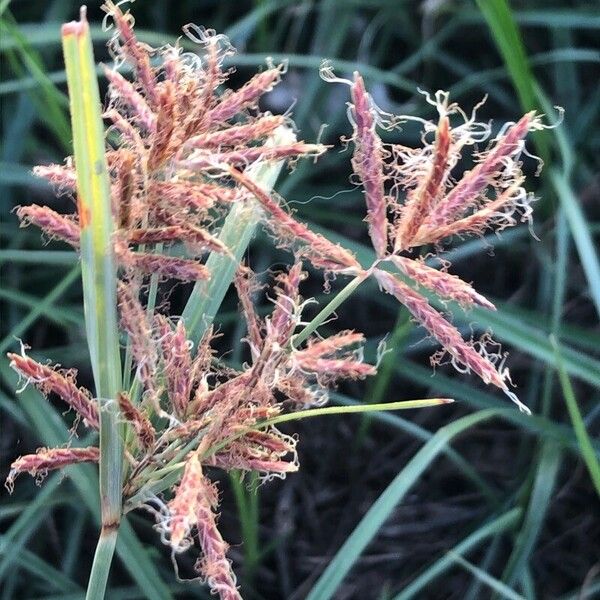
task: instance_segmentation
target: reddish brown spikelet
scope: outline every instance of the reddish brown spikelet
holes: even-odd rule
[[[279,82],[283,68],[279,66],[254,75],[242,88],[233,92],[226,94],[217,106],[210,110],[205,117],[206,126],[224,123],[242,111],[256,104],[261,96],[265,93],[269,91]]]
[[[504,160],[517,154],[521,148],[521,142],[530,129],[535,113],[531,112],[525,115],[515,124],[497,141],[493,147],[477,165],[463,177],[443,200],[439,202],[430,219],[431,226],[444,226],[463,214],[477,202],[480,194],[497,174],[502,165]]]
[[[159,208],[157,207],[154,215],[168,226],[162,229],[170,230],[174,235],[174,239],[179,239],[188,244],[193,248],[204,249],[226,254],[232,254],[224,243],[204,229],[188,223],[183,217],[170,211],[168,208],[163,207]]]
[[[129,81],[124,78],[118,71],[104,67],[104,74],[112,87],[112,94],[115,99],[124,104],[130,109],[136,122],[149,132],[154,132],[156,129],[157,119],[144,98]]]
[[[219,595],[220,600],[242,600],[236,585],[236,578],[232,570],[230,562],[226,556],[228,545],[223,539],[217,527],[216,516],[213,510],[217,502],[217,496],[214,486],[204,477],[200,484],[196,516],[199,540],[203,555],[196,563],[195,568],[204,578],[213,592]]]
[[[167,382],[167,387],[169,399],[177,415],[181,416],[185,415],[190,398],[192,381],[192,361],[189,343],[187,339],[183,321],[179,320],[173,332],[164,317],[160,316],[161,325],[160,329],[161,335],[160,341],[164,363],[164,372]]]
[[[201,489],[203,478],[202,468],[196,452],[191,454],[186,461],[183,475],[173,498],[168,504],[168,517],[166,525],[166,532],[169,537],[169,543],[175,552],[185,551],[191,544],[190,534],[197,521]]]
[[[360,344],[365,341],[364,334],[348,330],[337,333],[324,339],[315,341],[313,340],[309,341],[306,351],[310,351],[311,356],[319,358],[333,354],[349,346]]]
[[[189,109],[183,111],[187,116],[184,128],[185,132],[184,138],[188,139],[204,127],[206,113],[215,105],[216,97],[215,91],[227,78],[221,67],[222,58],[217,48],[216,36],[210,35],[204,30],[207,38],[204,44],[206,51],[204,62],[202,82],[188,81],[189,97]],[[189,26],[185,26],[184,31],[189,34]],[[175,82],[177,77],[171,77]]]
[[[370,99],[361,76],[355,72],[351,93],[353,102],[352,113],[354,121],[354,139],[355,147],[352,163],[355,171],[363,185],[367,207],[367,220],[369,224],[369,232],[376,253],[379,258],[383,257],[387,251],[387,231],[388,227],[387,214],[387,204],[384,188],[383,159],[382,143],[376,132]]]
[[[236,444],[229,452],[219,453],[210,457],[207,464],[228,471],[235,469],[246,471],[255,471],[281,477],[289,473],[298,471],[298,465],[292,462],[263,456],[263,452],[253,450]]]
[[[212,360],[213,358],[213,351],[211,347],[211,342],[213,338],[213,328],[211,325],[198,344],[195,356],[193,360],[192,369],[190,374],[190,378],[193,384],[200,383],[209,374]]]
[[[146,157],[147,152],[145,144],[140,134],[139,129],[135,126],[120,113],[116,109],[110,108],[103,115],[104,118],[111,121],[115,130],[119,132],[123,142],[135,149],[139,156]]]
[[[72,191],[76,189],[77,183],[75,169],[71,166],[53,164],[49,165],[33,166],[33,174],[38,177],[45,179],[60,191]]]
[[[258,287],[253,279],[251,270],[244,266],[240,266],[237,271],[234,282],[239,300],[241,305],[248,332],[248,340],[254,356],[258,353],[262,343],[262,337],[260,323],[253,304],[252,296]]]
[[[283,455],[294,452],[296,445],[296,440],[290,436],[284,435],[273,426],[268,430],[259,430],[251,431],[244,436],[243,440],[253,445],[257,445],[268,451],[277,453]]]
[[[201,419],[188,419],[183,423],[172,428],[163,434],[167,440],[181,440],[193,437],[195,437],[200,431],[208,426],[210,422],[210,417],[206,417]]]
[[[11,464],[11,468],[5,484],[8,490],[12,493],[14,486],[14,480],[21,473],[27,472],[33,476],[42,476],[48,471],[63,468],[67,466],[83,462],[99,462],[99,449],[96,447],[87,447],[85,448],[39,448],[36,454],[32,454],[21,456]]]
[[[417,188],[409,193],[407,203],[403,211],[396,234],[395,250],[409,247],[422,223],[432,209],[438,199],[441,187],[447,172],[451,139],[449,121],[447,115],[441,115],[436,132],[436,139],[429,172]]]
[[[129,250],[126,244],[119,242],[115,242],[115,249],[120,264],[134,272],[136,271],[184,281],[192,281],[209,279],[210,273],[204,265],[194,260],[149,253],[134,252]]]
[[[297,353],[294,357],[294,361],[302,370],[311,372],[335,379],[343,378],[352,379],[359,379],[376,374],[376,369],[375,367],[350,358],[317,358],[312,356],[307,352]]]
[[[121,412],[125,419],[130,422],[133,427],[141,446],[145,450],[150,450],[154,445],[156,437],[156,433],[147,415],[131,402],[130,398],[126,392],[120,392],[118,396],[118,401]]]
[[[529,203],[531,199],[522,189],[523,178],[519,178],[515,183],[499,194],[497,198],[466,217],[432,229],[421,228],[415,239],[415,243],[436,243],[451,236],[472,233],[482,233],[485,229],[494,226],[498,232],[507,227],[515,225],[517,221],[515,215],[516,209],[520,210],[522,221],[526,221],[530,218],[531,210]]]
[[[288,376],[278,379],[276,385],[276,389],[286,397],[286,403],[291,405],[292,409],[296,410],[320,404],[327,398],[315,390],[310,389],[302,379],[295,376]]]
[[[290,269],[287,274],[280,274],[278,277],[278,285],[276,288],[276,305],[270,319],[270,329],[276,340],[282,346],[288,343],[298,323],[298,306],[300,301],[299,286],[306,274],[302,271],[302,262],[296,262]]]
[[[400,271],[420,285],[434,292],[441,297],[450,299],[455,301],[466,307],[475,304],[487,308],[491,310],[495,310],[495,306],[483,296],[476,292],[472,286],[462,280],[458,277],[442,271],[429,267],[419,260],[413,260],[405,257],[393,256],[392,261],[397,266]]]
[[[186,230],[180,226],[170,226],[168,227],[144,228],[131,230],[127,232],[128,241],[133,244],[150,244],[183,240],[186,234]]]
[[[277,405],[264,405],[248,405],[240,407],[237,411],[236,415],[240,423],[250,424],[248,426],[254,425],[257,421],[269,419],[281,413],[281,406]]]
[[[88,391],[77,386],[73,381],[74,375],[72,371],[64,374],[49,366],[40,364],[28,356],[8,353],[11,367],[28,381],[32,383],[44,394],[55,393],[59,396],[80,415],[88,426],[95,429],[99,429],[99,420],[97,406]]]
[[[230,172],[231,176],[250,192],[258,201],[264,209],[273,218],[269,221],[269,225],[284,232],[290,237],[299,239],[308,244],[307,253],[322,257],[329,261],[333,269],[340,270],[348,269],[352,271],[360,270],[360,265],[351,253],[328,240],[319,234],[314,233],[307,227],[293,218],[264,190],[241,172],[231,168]]]
[[[202,228],[191,225],[186,225],[182,223],[180,225],[184,231],[184,235],[181,239],[193,247],[197,247],[202,250],[205,249],[219,253],[231,255],[229,248],[220,240]]]
[[[253,371],[251,370],[243,373],[238,376],[223,383],[200,397],[196,397],[190,408],[190,412],[201,415],[212,408],[221,404],[228,410],[230,407],[237,408],[240,402],[249,400],[250,385],[253,375]]]
[[[296,439],[283,434],[274,427],[264,431],[247,431],[247,427],[251,427],[257,420],[257,414],[248,415],[249,423],[242,417],[243,410],[235,412],[239,423],[230,427],[228,434],[234,435],[239,432],[246,433],[243,437],[233,441],[223,450],[208,458],[208,464],[227,470],[234,469],[240,469],[248,471],[255,470],[270,475],[281,476],[298,470],[298,463],[296,449]],[[291,460],[284,457],[291,455]]]
[[[135,155],[131,152],[123,151],[118,153],[118,159],[115,158],[116,180],[111,187],[111,192],[113,203],[113,213],[118,216],[118,220],[120,228],[129,228],[132,218],[132,204],[136,186],[135,169]]]
[[[133,18],[129,12],[124,14],[111,0],[109,0],[102,5],[102,9],[108,14],[112,16],[121,39],[123,41],[125,54],[132,63],[135,69],[138,81],[141,83],[144,93],[154,106],[156,98],[154,75],[150,63],[147,47],[138,42],[133,30]]]
[[[341,378],[357,379],[376,374],[376,369],[373,365],[364,364],[359,353],[343,353],[349,346],[359,344],[365,341],[362,334],[350,331],[344,331],[327,338],[314,342],[310,342],[305,349],[296,351],[291,355],[291,363],[305,372],[315,374],[320,382],[325,384],[328,379],[333,380]]]
[[[154,170],[161,166],[174,152],[177,141],[174,137],[174,134],[177,121],[177,113],[176,90],[174,84],[169,81],[164,81],[159,89],[157,120],[156,130],[152,138],[152,142],[148,159],[148,170]]]
[[[181,241],[201,249],[207,249],[226,254],[230,254],[226,245],[203,229],[190,225],[185,224],[185,222],[173,219],[180,224],[146,229],[136,229],[127,232],[128,241],[133,244],[147,244],[176,241]]]
[[[426,299],[413,290],[407,285],[389,273],[375,269],[374,274],[381,287],[387,292],[395,296],[400,302],[406,306],[416,320],[432,334],[452,357],[454,364],[461,365],[474,372],[486,383],[507,391],[507,385],[503,377],[491,362],[474,349],[472,345],[464,341],[459,331],[442,317],[440,313],[430,306]]]
[[[222,130],[211,132],[211,131],[200,134],[189,139],[186,143],[186,148],[219,148],[223,146],[232,146],[245,145],[253,141],[259,140],[268,136],[278,127],[285,123],[285,117],[268,115],[246,124],[229,127]]]
[[[183,209],[204,212],[213,206],[215,202],[220,202],[226,197],[226,193],[221,194],[221,188],[207,184],[202,184],[184,181],[170,182],[155,181],[150,184],[150,188],[149,195],[153,203],[159,206],[165,204],[174,208],[179,207]]]
[[[155,346],[151,338],[151,329],[145,312],[137,297],[130,288],[132,284],[128,282],[119,281],[117,289],[121,326],[129,336],[132,354],[137,366],[140,380],[149,394],[151,401],[158,410],[158,399],[159,393],[155,376],[158,359]]]
[[[44,231],[49,237],[60,239],[68,243],[75,248],[78,248],[80,243],[80,229],[78,223],[71,217],[62,215],[45,206],[30,205],[18,207],[16,213],[21,222],[21,226],[35,225]]]

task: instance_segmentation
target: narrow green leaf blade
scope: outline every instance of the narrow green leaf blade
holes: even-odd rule
[[[421,449],[398,474],[369,510],[338,551],[308,595],[306,600],[327,600],[333,597],[340,584],[371,540],[373,539],[394,508],[438,455],[455,436],[483,421],[498,415],[497,410],[486,410],[461,418],[442,428]]]

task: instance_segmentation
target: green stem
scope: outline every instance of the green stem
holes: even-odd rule
[[[105,591],[112,558],[114,553],[118,535],[118,528],[106,529],[103,527],[96,549],[86,595],[86,599],[100,599],[104,598]]]
[[[233,257],[212,251],[205,265],[212,275],[208,281],[200,281],[195,284],[182,315],[185,322],[188,337],[196,346],[212,323],[230,285],[234,278],[236,270],[250,242],[263,213],[257,200],[250,200],[235,203],[226,218],[218,238],[229,248]],[[245,174],[267,191],[273,188],[284,162],[264,162],[248,167]],[[285,145],[296,141],[293,133],[288,127],[280,127],[266,144],[270,146]]]
[[[79,21],[65,24],[62,28],[63,48],[68,84],[77,180],[77,197],[81,236],[81,263],[86,330],[100,416],[100,447],[99,478],[102,530],[94,558],[86,600],[101,600],[104,596],[122,512],[122,480],[123,446],[118,404],[114,401],[121,388],[121,366],[116,307],[116,267],[112,247],[113,224],[110,194],[110,183],[104,145],[104,130],[101,115],[101,106],[89,27],[83,7]]]
[[[230,480],[239,516],[242,532],[244,556],[244,573],[245,585],[252,587],[253,578],[259,561],[259,548],[258,525],[259,514],[258,491],[258,473],[254,471],[249,474],[249,483],[244,486],[243,471],[236,470],[230,473]]]
[[[201,457],[203,461],[251,431],[264,429],[270,426],[286,422],[329,415],[350,414],[364,413],[374,411],[390,411],[423,408],[453,403],[454,399],[442,398],[433,398],[377,404],[337,406],[331,406],[311,409],[280,415],[264,421],[257,423],[252,427],[242,429],[234,435],[212,446],[206,454]],[[179,479],[185,463],[180,462],[171,464],[152,473],[155,480],[140,488],[137,493],[130,497],[127,503],[126,509],[130,510],[143,504],[148,498],[153,497],[175,484]],[[187,446],[183,456],[193,449]]]
[[[296,347],[300,346],[303,342],[307,340],[310,335],[315,332],[318,327],[323,324],[328,317],[348,298],[367,277],[366,273],[357,276],[348,283],[315,317],[312,321],[305,326],[303,330],[293,337],[292,345]]]

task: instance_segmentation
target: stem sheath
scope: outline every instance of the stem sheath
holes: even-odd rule
[[[81,263],[86,331],[100,415],[100,449],[99,482],[102,522],[102,529],[95,556],[86,596],[86,600],[101,600],[104,596],[122,512],[122,478],[123,448],[118,404],[114,402],[121,387],[121,372],[116,303],[116,267],[112,246],[113,221],[111,207],[109,174],[105,153],[104,130],[101,115],[101,106],[91,39],[85,8],[81,8],[80,20],[64,24],[62,28],[63,49],[68,83],[77,183],[77,199],[81,236]]]

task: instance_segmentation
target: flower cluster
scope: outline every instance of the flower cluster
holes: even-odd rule
[[[233,52],[225,37],[188,25],[185,33],[199,44],[200,56],[183,53],[179,46],[152,50],[135,39],[132,16],[108,1],[104,6],[117,31],[109,46],[118,64],[126,60],[134,69],[133,84],[114,69],[104,69],[111,88],[104,116],[109,122],[107,156],[111,180],[111,199],[115,231],[112,248],[120,269],[117,293],[121,330],[126,334],[138,385],[115,398],[128,431],[126,450],[128,464],[124,492],[127,509],[145,505],[157,515],[157,528],[175,554],[190,548],[195,535],[203,552],[195,568],[221,598],[239,598],[235,578],[226,555],[227,547],[217,528],[218,493],[205,472],[209,468],[260,472],[263,478],[282,477],[298,468],[295,439],[264,423],[284,410],[296,410],[326,402],[326,386],[343,378],[358,379],[374,373],[376,368],[363,363],[358,349],[364,336],[346,331],[327,339],[313,337],[297,349],[292,342],[304,305],[299,288],[305,276],[300,260],[275,279],[272,315],[259,319],[253,304],[254,276],[248,267],[239,265],[235,285],[247,323],[251,362],[238,372],[218,362],[211,347],[213,332],[209,330],[194,349],[183,322],[158,311],[149,312],[140,300],[146,274],[156,275],[167,285],[170,280],[196,281],[209,279],[210,273],[202,258],[207,251],[234,258],[217,234],[224,215],[237,203],[249,202],[253,192],[235,181],[249,177],[249,165],[317,156],[325,150],[321,145],[298,142],[288,133],[289,144],[272,145],[273,134],[283,127],[290,131],[287,117],[260,112],[258,102],[280,79],[284,67],[272,66],[254,76],[238,90],[217,93],[231,73],[223,68],[223,60]],[[26,355],[24,346],[20,354],[9,353],[11,368],[46,395],[57,394],[88,427],[99,429],[99,406],[91,393],[75,384],[76,373],[40,363]],[[98,448],[39,449],[38,453],[14,460],[6,485],[11,489],[18,473],[28,472],[40,479],[48,471],[80,462],[98,462]],[[45,206],[29,205],[16,210],[23,225],[36,224],[49,237],[63,240],[78,250],[84,214],[61,215]],[[37,166],[35,173],[51,182],[61,194],[76,194],[75,160],[68,158],[64,165]],[[162,467],[181,464],[181,476],[169,500],[146,491],[159,478]],[[315,256],[329,257],[334,245],[304,229],[304,239],[315,240]],[[268,220],[275,232],[296,235],[274,218]],[[186,257],[169,252],[184,245]],[[160,55],[160,63],[151,60],[151,55]]]
[[[476,109],[468,117],[456,103],[451,103],[446,92],[438,91],[433,98],[427,93],[426,100],[435,107],[439,116],[436,122],[413,117],[389,116],[378,109],[367,92],[362,77],[356,72],[352,81],[337,78],[326,62],[320,72],[326,81],[350,85],[351,97],[348,114],[353,127],[352,141],[354,146],[352,162],[355,176],[364,189],[370,238],[378,259],[367,272],[373,275],[382,289],[397,298],[420,324],[441,344],[443,350],[432,357],[432,362],[439,362],[447,352],[454,367],[463,372],[474,372],[487,384],[494,385],[506,393],[523,412],[530,413],[510,389],[510,375],[504,364],[505,357],[487,333],[481,340],[467,342],[449,320],[431,305],[427,295],[432,293],[442,301],[453,301],[465,308],[476,305],[495,311],[494,306],[467,283],[447,272],[448,264],[441,260],[442,269],[430,268],[422,258],[406,256],[416,249],[426,246],[437,251],[443,241],[453,236],[480,234],[489,229],[498,232],[519,222],[531,222],[533,196],[525,191],[520,158],[525,149],[524,140],[528,133],[545,127],[533,112],[527,113],[517,123],[507,123],[489,143],[486,150],[473,152],[474,167],[456,179],[455,169],[466,148],[485,143],[491,138],[490,125],[476,120]],[[423,125],[423,147],[410,148],[397,144],[384,144],[376,131],[378,125],[391,130],[409,118]]]
[[[117,30],[109,45],[118,67],[125,61],[133,68],[133,82],[122,76],[117,69],[104,69],[111,88],[104,116],[110,124],[106,154],[110,171],[112,209],[115,226],[112,249],[119,265],[118,302],[121,329],[127,336],[136,384],[116,397],[126,429],[125,509],[147,506],[157,517],[157,529],[175,554],[188,550],[196,538],[203,552],[195,567],[200,575],[223,600],[240,597],[217,523],[218,491],[207,475],[208,468],[261,472],[263,478],[280,477],[297,470],[296,439],[279,431],[270,421],[285,410],[297,410],[326,402],[328,386],[344,379],[360,379],[375,373],[375,367],[362,362],[363,334],[348,330],[324,338],[316,334],[297,337],[305,302],[300,295],[305,263],[328,272],[363,279],[373,276],[383,290],[395,296],[440,343],[458,369],[471,372],[504,391],[526,411],[509,389],[508,372],[482,341],[465,341],[455,327],[430,304],[423,290],[461,305],[495,307],[463,280],[407,255],[416,247],[437,245],[450,236],[506,227],[530,218],[530,196],[524,191],[519,159],[526,133],[542,125],[533,113],[502,129],[486,151],[475,154],[476,166],[457,181],[452,173],[464,148],[487,140],[490,128],[467,116],[441,92],[429,100],[440,112],[437,124],[422,120],[424,147],[415,149],[382,143],[376,125],[393,126],[400,120],[377,111],[358,73],[350,82],[354,173],[364,191],[369,232],[377,258],[373,265],[362,266],[351,252],[312,231],[283,206],[279,198],[254,180],[251,167],[272,161],[292,161],[321,154],[325,147],[292,140],[282,145],[271,144],[272,137],[289,119],[260,111],[258,101],[281,80],[283,66],[269,66],[237,90],[218,93],[230,74],[223,61],[234,52],[225,37],[190,25],[184,32],[199,45],[199,55],[182,52],[180,46],[153,49],[135,39],[132,16],[109,1],[103,7]],[[194,348],[183,320],[144,306],[140,300],[146,273],[170,280],[199,281],[212,277],[203,259],[207,251],[235,260],[229,247],[219,237],[220,223],[233,206],[251,202],[259,206],[264,223],[282,245],[295,251],[295,262],[274,280],[271,313],[261,319],[255,307],[256,279],[248,266],[239,264],[234,282],[247,330],[250,361],[237,371],[221,362],[212,350],[213,332],[210,326]],[[13,369],[42,392],[60,396],[90,428],[99,429],[99,408],[92,394],[75,383],[75,373],[35,362],[23,351],[9,356]],[[98,462],[98,448],[40,448],[39,452],[14,461],[7,484],[10,488],[19,472],[41,476],[47,471],[83,461]],[[16,212],[24,225],[33,224],[77,249],[85,214],[60,215],[46,206],[22,206]],[[64,165],[39,166],[34,170],[64,193],[76,193],[75,164],[68,158]],[[154,491],[167,474],[181,474],[166,497]],[[337,80],[326,66],[322,73],[327,80]]]

